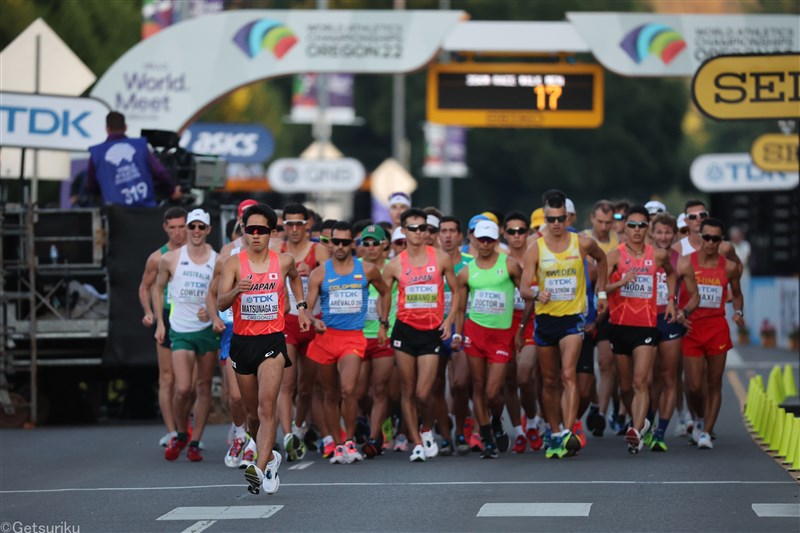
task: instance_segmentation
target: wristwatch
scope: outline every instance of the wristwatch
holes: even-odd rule
[[[378,320],[379,324],[383,326],[388,330],[390,326],[390,322],[387,320]]]
[[[734,316],[743,316],[743,310],[735,310],[734,312]]]
[[[684,315],[685,318],[689,318],[689,316],[691,312],[686,308],[685,308],[681,311],[683,311]]]
[[[305,301],[301,301],[296,304],[296,309],[299,310],[302,308],[307,310],[308,308],[307,302]]]

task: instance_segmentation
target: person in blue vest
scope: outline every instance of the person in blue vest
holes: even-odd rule
[[[89,147],[90,157],[87,173],[87,187],[90,192],[102,195],[105,204],[118,204],[133,207],[156,207],[154,180],[163,184],[166,190],[172,191],[171,198],[177,201],[182,195],[180,188],[150,150],[145,138],[130,138],[125,135],[127,127],[122,113],[111,111],[106,118],[106,129],[108,136],[104,143]]]

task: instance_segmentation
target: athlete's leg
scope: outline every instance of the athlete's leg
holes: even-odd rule
[[[256,375],[249,375],[235,374],[236,382],[241,393],[247,419],[247,430],[250,436],[257,441],[260,425],[259,411],[258,380]]]
[[[434,383],[437,377],[438,367],[441,357],[437,354],[419,355],[416,360],[417,364],[416,388],[415,392],[416,400],[423,413],[432,411],[433,405],[433,397],[432,392]],[[407,421],[409,425],[417,426],[417,419]]]
[[[628,412],[632,412],[632,407],[634,395],[634,363],[631,355],[623,354],[615,354],[617,381],[619,388],[620,401],[624,405]]]
[[[537,413],[536,405],[537,399],[534,378],[534,368],[536,365],[536,347],[532,345],[526,345],[517,353],[517,366],[516,381],[519,389],[521,405],[525,412],[525,416],[530,419],[534,418]]]
[[[361,358],[357,354],[351,353],[343,356],[338,363],[338,369],[341,391],[341,411],[345,426],[347,440],[353,438],[355,434],[356,420],[358,413],[358,399],[355,394],[361,363]]]
[[[232,421],[235,426],[241,426],[245,425],[247,418],[246,408],[231,361],[229,360],[222,368],[223,375],[227,390],[227,408]]]
[[[196,357],[197,377],[195,386],[196,398],[194,405],[194,426],[191,440],[200,441],[209,415],[211,404],[211,382],[215,372],[216,362],[218,359],[218,351],[212,351]]]
[[[557,432],[562,421],[561,408],[561,380],[559,359],[560,355],[559,350],[559,346],[537,346],[537,355],[539,362],[543,383],[542,390],[542,408],[544,415],[553,432]]]
[[[341,413],[340,409],[341,397],[339,384],[340,380],[337,364],[331,364],[319,365],[317,376],[322,386],[324,398],[325,421],[329,431],[328,435],[332,437],[337,444],[343,444],[341,437],[340,427]]]
[[[157,343],[157,354],[159,374],[159,382],[158,399],[162,417],[165,425],[168,432],[176,431],[176,422],[174,417],[172,404],[174,396],[174,385],[175,377],[172,362],[172,350]]]
[[[709,433],[713,430],[720,410],[722,397],[722,383],[725,365],[726,364],[727,352],[706,357],[707,363],[707,397],[705,407],[705,424],[704,431]]]
[[[468,356],[468,361],[472,383],[472,398],[474,415],[478,425],[482,427],[489,424],[489,411],[487,397],[487,367],[486,360],[480,357]]]
[[[178,433],[186,433],[187,429],[187,424],[190,412],[195,389],[192,379],[197,356],[191,351],[182,349],[172,351],[172,355],[173,369],[175,377],[174,393],[172,403],[172,410],[175,418]]]
[[[669,420],[676,407],[677,392],[679,381],[678,377],[680,365],[681,357],[680,347],[681,343],[680,339],[675,339],[659,343],[658,354],[658,359],[661,369],[661,395],[658,404],[659,418]]]
[[[275,442],[278,421],[277,412],[277,399],[281,386],[281,382],[285,366],[284,353],[276,357],[266,359],[259,365],[257,373],[258,379],[258,409],[260,424],[258,431],[257,444],[258,454],[257,465],[260,470],[265,470],[267,463],[273,459],[272,449]]]
[[[639,345],[633,349],[633,379],[634,397],[630,411],[633,421],[633,426],[638,429],[643,429],[645,420],[650,403],[649,392],[649,388],[652,377],[652,369],[656,351],[654,346]]]
[[[576,369],[582,343],[582,335],[573,335],[564,336],[559,342],[559,347],[562,355],[561,380],[563,391],[561,403],[562,415],[562,420],[565,429],[571,430],[577,418],[578,407],[579,403],[579,395],[577,382]]]
[[[705,357],[695,357],[683,356],[684,372],[684,382],[688,406],[697,418],[704,418],[704,394],[703,396],[704,381]]]
[[[600,383],[598,392],[599,400],[599,413],[604,416],[607,414],[616,383],[615,358],[610,346],[609,340],[602,340],[597,343],[598,363],[600,375]]]
[[[297,388],[298,364],[298,350],[296,345],[287,344],[287,354],[292,365],[284,370],[284,374],[281,383],[280,393],[278,399],[278,409],[282,431],[285,435],[291,432],[291,423],[294,418],[294,401]]]
[[[460,435],[464,433],[464,426],[466,418],[469,413],[469,382],[470,378],[469,369],[469,365],[466,354],[462,351],[451,353],[449,368],[450,389],[456,426],[456,434]]]
[[[371,387],[373,404],[370,418],[371,432],[371,438],[377,440],[381,434],[381,430],[382,424],[388,413],[388,388],[389,382],[394,366],[394,357],[382,357],[371,360]]]

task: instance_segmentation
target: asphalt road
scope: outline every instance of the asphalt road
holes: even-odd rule
[[[745,383],[754,372],[767,373],[764,364],[772,361],[797,365],[797,354],[742,349],[727,376],[714,450],[700,451],[669,433],[667,454],[644,451],[636,456],[628,455],[623,437],[592,438],[578,457],[546,461],[543,453],[503,454],[496,460],[482,460],[476,455],[435,458],[425,463],[409,463],[407,454],[394,453],[355,465],[330,465],[314,453],[305,461],[281,466],[281,489],[273,496],[248,494],[241,471],[224,467],[226,426],[211,426],[205,436],[206,460],[192,464],[183,456],[174,463],[166,462],[156,442],[163,432],[159,425],[0,430],[0,532],[25,531],[24,526],[49,526],[62,533],[99,531],[164,532],[199,531],[587,531],[800,531],[800,489],[796,472],[790,474],[754,442],[742,422],[734,382]]]

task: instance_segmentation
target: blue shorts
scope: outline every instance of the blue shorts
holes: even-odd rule
[[[226,324],[225,328],[221,334],[220,347],[220,352],[219,359],[222,361],[228,359],[230,352],[230,347],[231,341],[233,334],[233,324]]]
[[[585,318],[582,314],[556,317],[549,315],[544,314],[535,316],[534,339],[537,346],[547,346],[558,345],[559,341],[566,336],[575,334],[579,335],[583,338],[585,322]]]
[[[443,357],[447,358],[451,357],[453,352],[452,347],[452,335],[455,331],[455,325],[451,325],[451,336],[446,340],[441,342],[441,348],[438,354]]]
[[[684,336],[686,332],[686,328],[682,325],[676,322],[670,323],[666,321],[664,312],[657,315],[657,328],[660,335],[660,342],[678,339]]]

